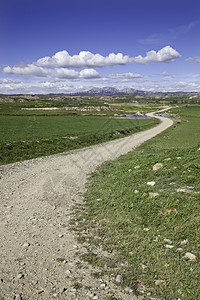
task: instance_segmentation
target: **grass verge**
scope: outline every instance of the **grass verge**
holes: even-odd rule
[[[198,124],[197,117],[200,111],[199,107],[193,107],[187,108],[183,107],[176,110],[185,122],[180,123],[176,128],[172,128],[167,131],[168,139],[164,138],[166,132],[141,146],[132,152],[121,157],[117,161],[105,163],[92,174],[89,182],[84,205],[76,212],[76,217],[79,223],[79,238],[85,238],[96,249],[101,247],[108,253],[117,253],[125,263],[110,269],[110,274],[122,274],[121,287],[130,286],[135,293],[144,295],[148,299],[154,297],[161,299],[199,299],[200,289],[199,284],[200,272],[199,268],[200,252],[200,165],[200,135],[194,141],[191,137],[192,133],[198,132]],[[160,169],[154,172],[153,167],[157,162],[162,164]],[[179,131],[174,142],[175,129]],[[89,233],[85,235],[85,229],[89,229]]]

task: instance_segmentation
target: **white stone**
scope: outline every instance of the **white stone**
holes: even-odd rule
[[[21,273],[20,272],[17,276],[17,279],[19,279],[23,278],[23,274]]]
[[[71,271],[69,270],[68,270],[65,272],[67,276],[71,275]]]
[[[147,185],[152,186],[156,185],[155,184],[155,182],[153,181],[149,182],[147,182]]]
[[[182,245],[186,245],[188,242],[187,238],[186,240],[181,241],[180,244]]]
[[[116,282],[120,283],[122,280],[122,276],[118,274],[116,277]]]
[[[141,166],[137,165],[133,168],[137,169],[140,168],[140,167]]]
[[[155,285],[164,284],[165,282],[165,280],[156,280],[155,283]]]
[[[186,192],[186,189],[182,188],[178,188],[177,191],[178,192]]]
[[[178,253],[179,252],[182,252],[183,250],[183,248],[177,248]]]
[[[164,242],[169,243],[167,244],[172,244],[172,241],[170,239],[164,238]]]
[[[147,232],[151,229],[148,228],[144,228],[143,231]]]
[[[140,192],[137,190],[135,190],[134,193],[137,194]]]
[[[158,196],[160,194],[156,192],[157,193],[154,193],[150,192],[149,194],[149,198],[152,199]]]
[[[189,252],[187,252],[184,257],[184,258],[188,259],[192,261],[195,261],[196,260],[196,256],[193,254]]]
[[[30,243],[26,242],[23,244],[23,247],[29,247],[30,245]]]
[[[130,287],[126,287],[125,290],[126,293],[130,293],[132,291]]]
[[[171,249],[175,247],[172,245],[166,244],[166,248],[169,249]]]
[[[153,166],[153,170],[156,171],[163,167],[163,164],[161,163],[157,163]]]
[[[144,270],[148,267],[146,265],[142,264],[141,265],[142,269]]]

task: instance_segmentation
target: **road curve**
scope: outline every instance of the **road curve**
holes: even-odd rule
[[[132,295],[127,295],[114,285],[112,279],[102,278],[106,283],[107,288],[99,288],[100,284],[99,279],[92,277],[91,273],[95,271],[90,265],[82,262],[82,268],[76,268],[80,262],[78,254],[86,253],[86,247],[78,242],[69,228],[69,224],[74,203],[81,203],[83,199],[81,195],[85,192],[85,185],[88,175],[99,165],[108,160],[112,160],[130,151],[144,142],[152,138],[173,124],[172,119],[156,116],[161,121],[155,127],[124,138],[74,151],[70,153],[50,156],[7,165],[0,168],[1,172],[0,194],[1,198],[0,225],[0,253],[1,257],[0,264],[0,299],[27,299],[31,300],[42,299],[77,299],[81,300],[94,299],[95,295],[100,299],[107,299],[108,295],[113,295],[118,299],[142,299]],[[81,288],[74,289],[75,280],[81,283]],[[155,116],[153,112],[148,116]]]

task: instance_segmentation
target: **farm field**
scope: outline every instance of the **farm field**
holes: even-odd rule
[[[142,120],[125,120],[100,116],[25,116],[16,116],[4,115],[0,117],[0,123],[1,129],[0,136],[1,148],[0,163],[5,164],[22,160],[59,153],[102,142],[117,138],[143,130],[144,130],[154,125],[158,122],[152,119]]]
[[[200,289],[199,284],[200,272],[199,268],[200,250],[200,237],[199,233],[200,223],[200,139],[199,129],[200,125],[200,106],[183,107],[183,106],[170,111],[177,114],[181,121],[163,133],[128,154],[121,157],[115,161],[106,163],[100,167],[92,174],[89,182],[84,204],[75,215],[76,219],[79,223],[80,241],[85,242],[84,230],[89,229],[89,242],[95,249],[102,246],[105,251],[115,254],[109,259],[100,257],[97,252],[82,258],[99,267],[103,270],[95,275],[101,278],[102,274],[120,274],[122,278],[120,285],[124,288],[129,287],[136,294],[143,295],[148,299],[154,298],[158,299],[199,299]],[[160,164],[156,171],[152,168],[158,163]],[[106,260],[107,269],[102,268]]]

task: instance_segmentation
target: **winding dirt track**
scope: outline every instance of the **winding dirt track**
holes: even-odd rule
[[[138,298],[132,294],[127,294],[116,287],[111,278],[94,279],[90,274],[95,271],[90,265],[83,263],[82,268],[78,268],[79,258],[78,254],[85,253],[84,245],[78,243],[69,228],[69,223],[73,205],[77,203],[81,203],[87,177],[97,166],[108,160],[112,160],[130,151],[142,143],[155,136],[173,124],[169,118],[158,117],[162,123],[153,128],[124,138],[64,154],[30,160],[1,167],[1,207],[0,232],[1,236],[0,247],[0,299],[27,299],[31,300],[42,299],[48,300],[53,299],[108,299],[108,296],[112,296],[116,299],[143,299],[142,296]],[[74,290],[75,281],[81,282],[82,286]],[[65,259],[64,263],[58,260]],[[90,290],[85,287],[90,285]],[[152,112],[149,116],[153,116]]]

